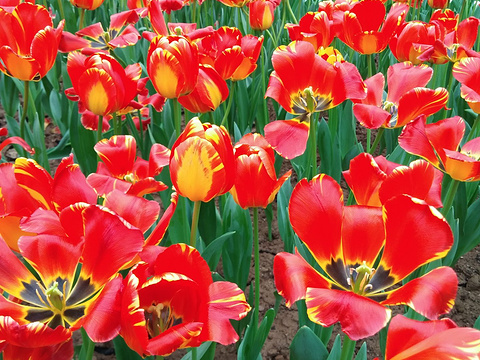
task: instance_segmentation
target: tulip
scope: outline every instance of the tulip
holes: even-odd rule
[[[235,155],[236,175],[234,185],[230,191],[236,203],[243,208],[254,207],[261,207],[266,208],[274,199],[284,182],[288,179],[291,174],[291,169],[279,179],[277,179],[274,166],[275,160],[275,154],[273,149],[261,134],[246,134],[234,147]]]
[[[235,170],[233,148],[228,132],[223,126],[212,125],[208,123],[202,124],[198,118],[192,118],[173,146],[171,151],[170,164],[171,180],[178,193],[194,202],[199,201],[207,202],[214,198],[229,191],[233,185]]]
[[[70,0],[71,4],[81,9],[90,10],[94,10],[98,8],[104,1],[105,0]]]
[[[52,67],[56,58],[64,24],[63,19],[59,24],[57,28],[53,28],[52,20],[48,11],[44,6],[28,3],[21,3],[13,9],[12,13],[7,12],[2,8],[0,8],[0,70],[7,75],[11,76],[23,81],[38,81],[47,74]]]
[[[148,50],[147,61],[147,71],[156,91],[166,98],[171,99],[186,95],[193,91],[197,82],[199,68],[198,51],[196,45],[192,43],[189,39],[183,36],[167,36],[159,35],[153,39]]]
[[[276,1],[272,0],[255,0],[248,3],[249,11],[249,22],[252,29],[257,30],[265,30],[271,27],[274,19],[274,12],[277,5],[278,5]]]
[[[141,73],[141,69],[139,64],[128,65],[125,69],[112,57],[108,55],[100,53],[89,56],[88,57],[78,52],[71,52],[68,57],[67,68],[73,87],[66,90],[65,93],[70,100],[79,101],[79,108],[81,113],[89,112],[99,116],[106,116],[116,112],[132,104],[132,100],[137,94],[137,84]]]

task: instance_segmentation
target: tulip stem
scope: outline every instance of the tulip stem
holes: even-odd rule
[[[60,13],[62,19],[65,19],[65,16],[63,6],[63,0],[58,0],[59,9]]]
[[[289,0],[284,0],[285,3],[286,1],[287,8],[289,12],[292,19],[292,21],[295,25],[296,24],[298,23],[295,15],[291,7],[290,2]]]
[[[477,129],[479,127],[480,119],[480,114],[478,114],[473,124],[469,133],[466,141],[468,142],[469,141],[476,135]]]
[[[198,226],[199,217],[201,204],[201,201],[195,201],[194,203],[194,207],[193,212],[191,229],[190,238],[190,246],[195,247],[196,245],[196,241]]]
[[[445,218],[453,204],[454,199],[460,182],[459,180],[452,179],[452,181],[445,197],[445,199],[441,213]]]
[[[234,93],[236,82],[232,81],[232,83],[229,95],[228,103],[222,120],[221,125],[225,126],[227,129],[228,130],[229,128],[227,120],[232,106],[233,101]]]
[[[254,314],[253,312],[255,326],[258,326],[259,316],[259,309],[260,289],[260,285],[259,280],[260,282],[259,258],[259,242],[258,219],[258,208],[254,206],[253,211],[253,215],[254,237],[254,256],[255,278],[255,293]]]
[[[103,116],[101,115],[99,115],[97,131],[97,142],[100,142],[102,139],[103,121]]]
[[[174,125],[177,138],[180,136],[181,132],[181,111],[180,104],[176,98],[175,98],[173,99],[172,100],[173,111],[174,121]]]
[[[25,140],[25,133],[26,119],[28,104],[30,94],[29,89],[29,81],[24,81],[24,92],[23,101],[22,112],[20,120],[20,137]]]
[[[196,0],[194,0],[192,3],[191,7],[192,11],[192,23],[196,23]]]
[[[380,141],[383,136],[385,129],[386,128],[380,127],[373,143],[370,149],[369,148],[369,153],[373,155]]]
[[[85,353],[86,351],[84,359],[91,360],[93,357],[95,347],[95,343],[91,340],[85,330],[83,328],[81,329],[82,333],[82,339],[83,343],[82,347],[86,346]]]
[[[83,29],[84,20],[86,9],[82,8],[80,11],[79,29],[79,30]]]
[[[356,344],[356,341],[352,340],[346,335],[344,337],[344,342],[342,348],[341,356],[341,360],[349,360],[353,359],[354,352]]]
[[[310,166],[307,170],[307,178],[312,179],[316,175],[317,169],[317,123],[318,121],[315,115],[311,115],[310,124],[309,139],[308,139],[310,147]]]
[[[121,118],[117,116],[116,112],[115,112],[113,113],[112,114],[113,118],[114,134],[115,135],[121,135],[122,131],[122,129]]]

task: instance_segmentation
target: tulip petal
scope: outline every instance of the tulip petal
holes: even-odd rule
[[[440,267],[433,270],[419,278],[413,279],[401,287],[392,291],[385,300],[380,303],[383,305],[398,305],[402,304],[407,305],[422,315],[430,319],[437,319],[439,315],[447,314],[453,307],[457,291],[458,282],[456,274],[452,268],[448,267]]]
[[[394,283],[400,281],[417,268],[422,265],[445,256],[453,244],[453,235],[448,223],[436,209],[417,199],[412,198],[406,195],[402,195],[389,200],[384,206],[384,212],[386,227],[386,242],[383,255],[377,271],[372,280],[373,283],[377,276],[381,277],[380,267],[395,279]]]
[[[430,80],[433,74],[433,69],[425,65],[415,66],[410,62],[404,62],[402,63],[394,64],[388,68],[387,75],[388,92],[387,101],[389,101],[398,104],[404,94],[418,87],[425,87]]]
[[[303,259],[297,251],[293,254],[284,252],[278,253],[274,258],[274,264],[273,269],[275,285],[280,295],[282,295],[286,300],[286,306],[291,307],[293,303],[306,297],[307,288],[330,288],[331,284],[317,271]]]
[[[379,305],[377,302],[351,292],[339,290],[312,288],[308,288],[306,296],[307,314],[311,320],[325,327],[330,326],[339,321],[343,331],[347,334],[349,338],[355,341],[375,334],[388,324],[391,314],[391,310]]]
[[[104,163],[111,174],[115,177],[120,179],[132,172],[136,156],[136,139],[132,136],[114,136],[109,139],[104,139],[97,143],[94,147],[95,150]]]
[[[324,269],[333,261],[342,260],[341,234],[343,210],[343,195],[340,187],[334,179],[324,174],[315,176],[309,183],[306,179],[301,180],[294,189],[291,196],[289,206],[289,211],[290,219],[293,229],[308,248],[320,266]]]
[[[264,129],[265,133],[265,137],[267,140],[276,151],[286,159],[292,159],[304,153],[306,148],[310,127],[308,123],[299,119],[294,119],[290,120],[280,120],[274,121],[266,125]]]

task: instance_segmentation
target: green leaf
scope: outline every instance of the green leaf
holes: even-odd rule
[[[217,223],[216,208],[215,201],[210,201],[206,203],[202,203],[200,208],[200,212],[198,226],[198,230],[201,237],[205,242],[206,244],[210,244],[216,237],[217,227]]]
[[[337,335],[327,360],[339,360],[341,356],[342,347],[341,344],[341,340],[340,335]]]
[[[476,320],[474,324],[474,328],[480,330],[480,315]]]
[[[363,342],[363,343],[357,354],[357,357],[356,355],[355,360],[367,360],[367,347],[366,342]]]
[[[328,358],[328,352],[323,343],[309,327],[304,326],[299,329],[297,333],[293,339],[290,346],[290,360],[322,360]]]
[[[216,268],[220,259],[225,241],[232,237],[232,236],[236,232],[232,231],[224,234],[214,240],[205,248],[201,254],[204,259],[206,260],[211,270],[214,271]]]
[[[197,349],[197,359],[202,360],[214,359],[216,344],[215,342],[204,342],[204,343],[200,345]],[[192,360],[192,351],[190,351],[184,356],[183,356],[181,360]]]
[[[128,347],[124,340],[121,336],[117,336],[117,337],[113,339],[113,341],[116,357],[117,360],[142,360],[143,358],[137,353]]]
[[[274,309],[269,309],[266,313],[259,327],[257,329],[257,324],[253,324],[254,318],[252,315],[250,323],[247,328],[245,332],[245,336],[242,341],[239,347],[238,351],[238,355],[237,359],[251,360],[252,359],[261,359],[261,350],[269,333],[275,317],[275,313]]]

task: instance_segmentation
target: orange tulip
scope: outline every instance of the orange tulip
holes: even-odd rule
[[[230,191],[236,203],[243,208],[254,207],[261,207],[266,208],[274,199],[283,184],[291,176],[291,170],[286,173],[279,179],[277,179],[274,166],[275,158],[274,150],[262,135],[250,133],[241,138],[239,142],[235,145],[235,159],[236,173],[234,185]]]
[[[276,7],[278,6],[277,1],[271,0],[255,0],[248,3],[249,11],[249,22],[252,29],[259,30],[265,30],[271,27],[274,19],[274,12]]]
[[[233,148],[228,132],[223,126],[212,125],[208,123],[202,124],[198,118],[192,118],[186,127],[172,147],[170,161],[171,180],[178,193],[192,201],[201,201],[208,202],[216,196],[221,195],[229,191],[233,185],[235,172]]]
[[[44,6],[28,3],[21,3],[13,9],[12,13],[7,12],[2,8],[0,8],[0,70],[7,75],[11,76],[23,81],[37,81],[44,77],[52,67],[55,61],[64,25],[64,20],[61,21],[56,29],[53,26],[52,20],[48,11]]]

